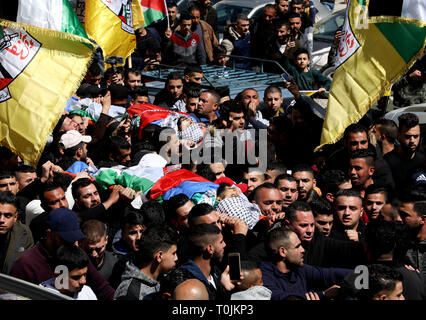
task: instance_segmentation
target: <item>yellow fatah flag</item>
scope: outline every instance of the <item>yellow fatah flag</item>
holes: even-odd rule
[[[18,155],[25,161],[35,166],[38,161],[50,134],[61,116],[68,98],[76,91],[86,72],[94,49],[90,41],[80,36],[22,24],[0,19],[0,144],[7,147]]]
[[[324,145],[337,142],[342,136],[345,129],[352,123],[358,122],[375,102],[388,91],[393,84],[408,71],[425,49],[426,27],[426,1],[410,0],[350,0],[347,7],[346,17],[342,32],[333,80],[329,95],[327,110],[322,133],[320,146],[314,150],[318,151]]]
[[[85,28],[88,35],[101,47],[105,59],[111,56],[118,56],[126,59],[136,49],[136,39],[134,29],[135,21],[138,26],[143,25],[143,14],[138,11],[134,17],[134,8],[139,8],[130,0],[86,0],[85,15]],[[139,3],[140,12],[142,10]]]
[[[132,0],[133,23],[134,30],[136,30],[144,26],[145,26],[145,21],[143,11],[140,0]]]

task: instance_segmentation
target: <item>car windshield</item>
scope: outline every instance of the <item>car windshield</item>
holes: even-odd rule
[[[331,42],[333,41],[334,35],[337,29],[343,26],[345,18],[344,11],[337,14],[333,14],[323,20],[319,22],[314,25],[314,40],[330,41]]]
[[[251,12],[252,8],[248,7],[237,6],[233,5],[225,4],[222,5],[218,4],[216,8],[218,20],[218,31],[220,32],[224,32],[224,28],[232,23],[236,22],[235,21],[236,16],[241,13],[247,15]]]

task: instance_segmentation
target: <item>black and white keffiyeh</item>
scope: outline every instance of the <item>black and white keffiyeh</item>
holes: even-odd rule
[[[235,216],[242,220],[244,220],[247,224],[249,229],[251,229],[255,226],[259,219],[260,211],[257,206],[253,206],[250,202],[246,201],[240,196],[234,197],[224,199],[219,202],[217,206],[217,211],[221,213],[225,213],[230,216]]]

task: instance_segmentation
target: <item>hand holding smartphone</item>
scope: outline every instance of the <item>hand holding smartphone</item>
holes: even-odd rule
[[[229,271],[230,279],[233,280],[240,280],[241,267],[240,254],[238,253],[229,253],[228,256]]]

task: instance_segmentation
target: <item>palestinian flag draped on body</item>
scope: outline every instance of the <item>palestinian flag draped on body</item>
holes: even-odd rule
[[[352,123],[359,121],[369,109],[390,87],[394,83],[407,72],[424,50],[426,33],[426,1],[410,0],[350,0],[347,7],[346,16],[336,62],[336,67],[330,92],[320,145],[316,150],[320,149],[323,145],[337,142],[341,138],[346,127]]]
[[[136,47],[136,39],[134,29],[138,28],[144,24],[143,19],[142,9],[137,0],[86,0],[85,13],[85,28],[90,37],[93,38],[102,49],[105,58],[112,56],[118,56],[124,59],[131,55]]]
[[[0,143],[19,155],[24,161],[36,165],[44,148],[48,137],[58,121],[64,109],[65,104],[71,94],[76,91],[87,70],[94,49],[90,41],[83,37],[77,35],[41,28],[0,19]]]
[[[167,16],[167,10],[166,1],[164,0],[141,0],[140,2],[142,7],[145,21],[145,26],[149,26],[150,24]]]

